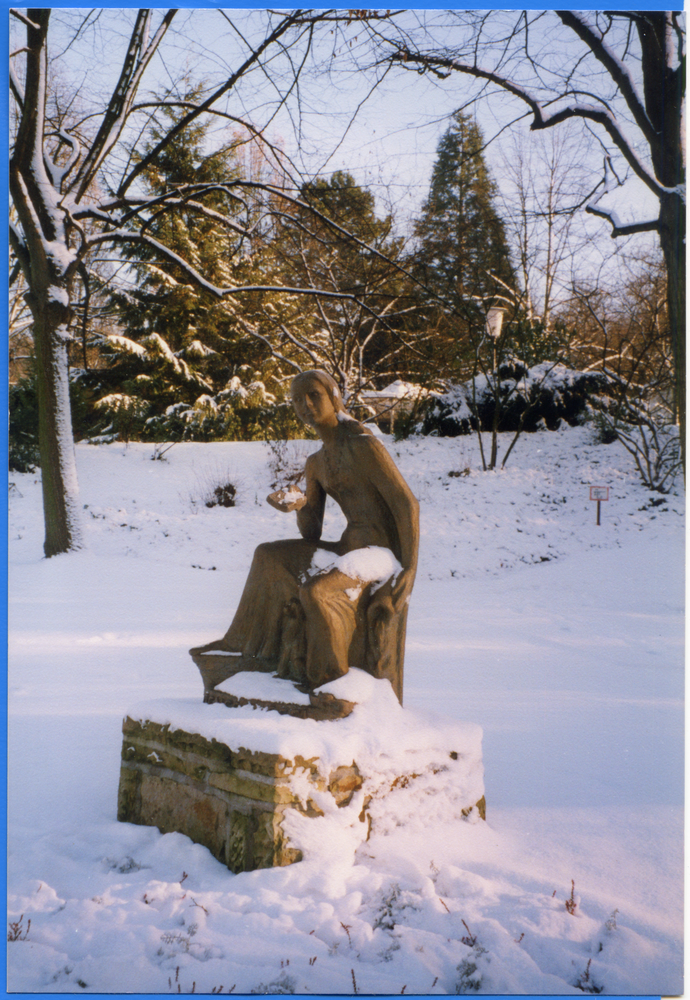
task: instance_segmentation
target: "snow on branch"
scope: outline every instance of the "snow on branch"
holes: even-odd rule
[[[247,292],[272,292],[295,295],[307,295],[354,302],[372,316],[381,319],[375,311],[353,294],[329,291],[316,288],[295,287],[280,285],[249,285],[225,287],[217,286],[207,280],[189,263],[169,248],[152,237],[144,233],[138,233],[125,230],[115,230],[108,232],[89,237],[86,247],[89,249],[102,243],[112,242],[143,243],[157,250],[166,260],[177,265],[192,281],[218,299]],[[382,321],[391,332],[398,334]]]
[[[28,18],[28,17],[18,10],[14,8],[10,8],[9,13],[16,18],[21,21],[27,26],[31,28],[36,30],[40,30],[40,26]]]
[[[287,328],[282,322],[280,328],[283,334],[292,344],[300,349],[310,358],[312,362],[318,366],[320,361],[319,354],[320,349],[318,345],[306,338],[297,339]]]
[[[119,198],[101,203],[100,210],[112,210],[120,208],[130,208],[120,219],[119,225],[122,225],[145,209],[152,209],[167,202],[173,202],[177,198],[176,204],[188,203],[185,200],[193,195],[198,198],[203,195],[210,193],[223,192],[230,198],[236,201],[246,209],[247,205],[245,200],[232,190],[232,184],[242,183],[237,181],[229,183],[220,183],[188,184],[176,186],[174,190],[155,197],[145,198]]]
[[[16,247],[19,247],[20,252],[26,253],[27,251],[26,244],[23,236],[16,224],[10,218],[9,223],[10,239],[14,251]]]
[[[599,205],[601,199],[613,189],[612,176],[621,185],[612,165],[610,156],[606,156],[604,160],[604,176],[603,189],[599,195],[586,206],[586,211],[590,214],[606,219],[612,226],[611,237],[615,237],[659,230],[659,219],[650,220],[636,223],[623,223],[615,209],[604,208]]]
[[[659,232],[659,221],[658,219],[635,223],[623,223],[620,219],[615,210],[605,209],[600,208],[595,205],[589,205],[585,207],[588,213],[605,219],[610,222],[612,229],[611,236],[615,238],[621,236],[633,235],[638,233],[647,232]]]
[[[79,141],[62,128],[51,134],[58,137],[62,143],[70,147],[70,153],[66,162],[63,166],[59,166],[53,162],[51,172],[52,173],[54,186],[59,190],[65,177],[70,173],[78,161],[81,154],[81,145]]]
[[[213,209],[209,208],[202,203],[188,198],[173,195],[157,201],[163,207],[149,220],[149,223],[164,213],[167,208],[183,206],[217,222],[224,227],[244,237],[250,235],[250,231],[233,221],[226,215]],[[151,204],[145,204],[135,211],[129,214],[130,218],[145,208],[149,208]]]
[[[12,65],[10,63],[9,68],[9,72],[10,88],[15,99],[21,111],[23,109],[24,105],[25,96],[23,88],[16,74]]]
[[[218,287],[207,280],[190,264],[183,258],[154,238],[146,234],[119,229],[99,234],[89,238],[87,245],[89,249],[102,243],[143,243],[158,251],[166,260],[177,265],[198,285],[216,297],[221,298],[235,291],[235,289]]]
[[[243,324],[253,338],[254,337],[265,344],[269,351],[271,356],[281,361],[294,369],[298,372],[302,372],[302,368],[295,361],[288,358],[275,348],[275,347],[268,338],[261,334],[258,330],[252,327],[250,329],[247,324]]]
[[[146,353],[146,349],[139,344],[121,335],[108,335],[103,338],[103,342],[128,354],[143,357]]]

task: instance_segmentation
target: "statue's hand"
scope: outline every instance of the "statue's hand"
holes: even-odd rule
[[[306,495],[296,486],[291,486],[286,489],[282,489],[270,494],[266,499],[269,504],[276,509],[285,512],[290,512],[294,510],[298,510],[305,506],[307,499]]]
[[[400,612],[409,599],[414,584],[415,574],[413,570],[407,569],[400,573],[393,583],[391,589],[391,599],[396,612]]]

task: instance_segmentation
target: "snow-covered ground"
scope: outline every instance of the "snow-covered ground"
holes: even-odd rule
[[[262,443],[177,444],[162,461],[150,461],[152,445],[78,446],[77,456],[88,550],[44,561],[39,476],[13,474],[10,499],[9,921],[18,926],[8,947],[9,989],[30,992],[406,993],[671,994],[682,992],[683,503],[680,495],[658,496],[641,487],[630,460],[618,444],[596,446],[587,428],[522,437],[503,472],[483,473],[472,438],[385,441],[422,505],[420,570],[410,608],[405,673],[405,707],[482,727],[488,822],[453,820],[418,796],[368,840],[348,815],[313,820],[303,862],[286,868],[234,875],[184,836],[115,822],[122,718],[138,702],[159,698],[198,703],[202,685],[186,649],[220,636],[229,623],[257,542],[295,535],[294,515],[276,512],[263,501],[272,484]],[[205,490],[226,477],[239,487],[237,507],[207,509],[200,500]],[[589,485],[611,486],[598,528]],[[340,516],[328,511],[326,537],[339,537]],[[573,879],[576,907],[568,912]]]

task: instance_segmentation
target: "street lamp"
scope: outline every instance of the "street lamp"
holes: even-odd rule
[[[486,317],[486,333],[495,341],[500,337],[503,319],[505,312],[505,307],[493,306],[489,308]]]
[[[491,306],[486,315],[486,332],[493,342],[493,368],[495,373],[497,361],[497,342],[501,334],[502,324],[505,311],[504,307],[496,306]]]

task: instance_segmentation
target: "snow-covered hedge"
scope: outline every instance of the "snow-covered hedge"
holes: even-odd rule
[[[553,362],[542,362],[529,369],[518,361],[503,364],[498,370],[501,400],[499,431],[516,431],[524,414],[523,431],[556,430],[563,420],[571,426],[582,424],[612,394],[608,378],[601,372],[581,372]],[[479,427],[483,430],[492,430],[496,402],[492,376],[491,382],[482,374],[473,380],[450,387],[446,393],[433,395],[424,409],[423,417],[417,428],[420,433],[451,437],[470,433]]]

